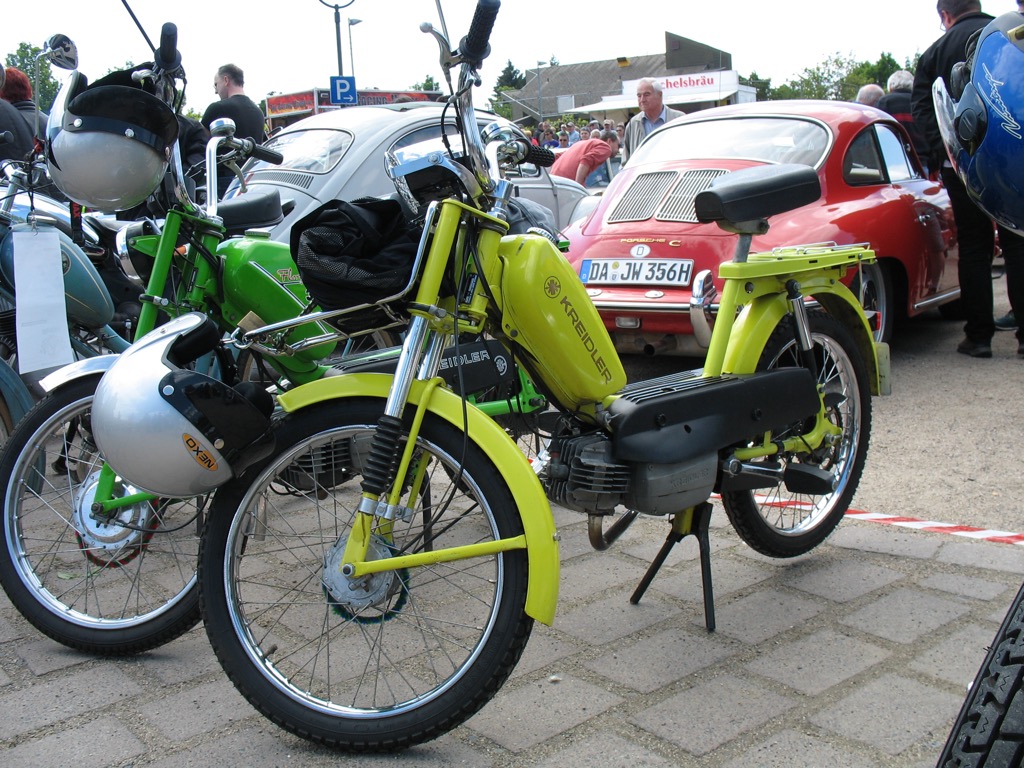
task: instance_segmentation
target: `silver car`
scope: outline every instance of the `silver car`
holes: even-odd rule
[[[284,221],[271,232],[272,239],[287,242],[292,224],[324,203],[336,199],[352,200],[365,196],[383,196],[393,194],[396,189],[384,170],[386,154],[423,141],[441,138],[442,119],[447,134],[457,139],[453,113],[442,104],[429,102],[413,102],[400,104],[350,107],[322,113],[300,120],[274,136],[265,145],[285,156],[281,165],[252,160],[242,169],[247,187],[272,186],[278,189],[286,215]],[[559,228],[565,228],[576,216],[577,205],[589,195],[586,188],[572,180],[553,176],[545,169],[527,164],[520,167],[515,178],[521,196],[541,204],[550,209]],[[476,112],[481,128],[493,122],[508,122],[493,113]],[[236,178],[227,190],[226,197],[237,195],[241,186]]]

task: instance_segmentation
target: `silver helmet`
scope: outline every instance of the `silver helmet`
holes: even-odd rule
[[[221,337],[216,325],[200,313],[191,313],[172,320],[143,337],[119,357],[100,381],[93,400],[92,421],[94,440],[109,464],[120,477],[140,489],[163,497],[186,498],[212,491],[272,452],[274,445],[270,419],[274,401],[267,391],[247,382],[236,387],[184,367],[215,347]]]

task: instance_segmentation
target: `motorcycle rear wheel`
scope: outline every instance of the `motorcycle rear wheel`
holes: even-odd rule
[[[524,612],[528,576],[525,550],[421,567],[387,571],[353,585],[339,573],[340,557],[361,496],[359,474],[360,453],[382,413],[384,402],[352,399],[308,408],[286,417],[277,427],[278,454],[218,490],[201,547],[199,567],[203,614],[208,637],[226,673],[249,702],[273,722],[302,738],[346,751],[389,751],[428,741],[458,726],[491,699],[514,668],[528,640],[533,621]],[[461,431],[428,414],[419,433],[416,462],[425,468],[427,480],[417,498],[402,498],[408,513],[390,522],[379,519],[370,552],[373,559],[486,541],[522,534],[522,525],[509,488],[486,454]]]
[[[0,499],[2,503],[3,544],[0,548],[0,582],[17,610],[42,633],[69,647],[103,655],[120,655],[142,652],[169,642],[193,627],[200,619],[196,570],[198,551],[197,500],[168,500],[129,507],[104,523],[90,515],[92,492],[103,458],[93,443],[89,429],[91,407],[99,376],[70,382],[42,399],[17,425],[0,457]]]
[[[939,759],[937,768],[1000,768],[1024,765],[1024,637],[1024,584],[1011,604],[970,688]]]
[[[832,493],[813,495],[790,492],[781,481],[776,487],[723,493],[722,501],[732,525],[747,544],[760,553],[777,558],[793,557],[807,553],[824,541],[841,521],[850,505],[864,468],[871,422],[871,398],[865,365],[851,333],[843,324],[824,311],[811,311],[809,315],[819,382],[827,395],[841,396],[841,401],[833,403],[827,409],[828,418],[843,429],[839,442],[816,450],[781,457],[782,462],[809,463],[833,472],[839,483]],[[762,353],[758,368],[762,370],[801,365],[791,321],[787,319],[775,329]]]

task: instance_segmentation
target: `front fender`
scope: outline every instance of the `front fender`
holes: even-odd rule
[[[64,366],[42,378],[39,383],[46,393],[51,392],[57,388],[73,380],[94,375],[102,375],[119,359],[119,355],[109,354],[83,359]]]
[[[525,612],[535,619],[549,625],[553,622],[558,594],[560,567],[558,537],[550,507],[539,480],[523,453],[500,427],[490,418],[449,390],[432,387],[427,410],[459,428],[463,428],[464,416],[468,417],[468,434],[481,448],[492,461],[511,491],[520,514],[526,539],[530,575]],[[350,374],[344,376],[328,377],[296,388],[278,396],[279,405],[288,413],[328,400],[355,396],[387,399],[394,377],[384,374]],[[409,404],[419,405],[427,389],[423,381],[414,381],[410,390]]]
[[[801,291],[815,300],[826,310],[850,329],[868,369],[868,382],[873,395],[889,395],[888,344],[875,342],[868,322],[855,296],[844,284],[830,278],[822,277],[801,282]],[[745,305],[735,322],[725,355],[723,371],[730,373],[749,373],[755,371],[761,354],[771,334],[789,311],[788,302],[776,292],[755,299]]]

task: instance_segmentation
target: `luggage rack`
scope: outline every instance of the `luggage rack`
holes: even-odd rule
[[[789,257],[822,255],[839,256],[846,256],[852,258],[863,252],[873,254],[869,243],[861,243],[840,245],[834,242],[827,242],[796,245],[778,246],[769,251],[751,253],[747,260],[759,260],[782,259]]]
[[[252,348],[265,354],[293,353],[330,342],[353,339],[379,331],[407,326],[406,298],[412,291],[419,277],[420,269],[429,247],[430,236],[439,211],[439,203],[431,202],[426,211],[423,229],[408,283],[398,292],[373,303],[365,303],[343,308],[308,312],[292,319],[266,325],[258,317],[247,323],[245,318],[231,337],[232,343],[242,349]],[[290,342],[285,341],[289,331],[311,323],[325,324],[333,329],[317,335]]]

